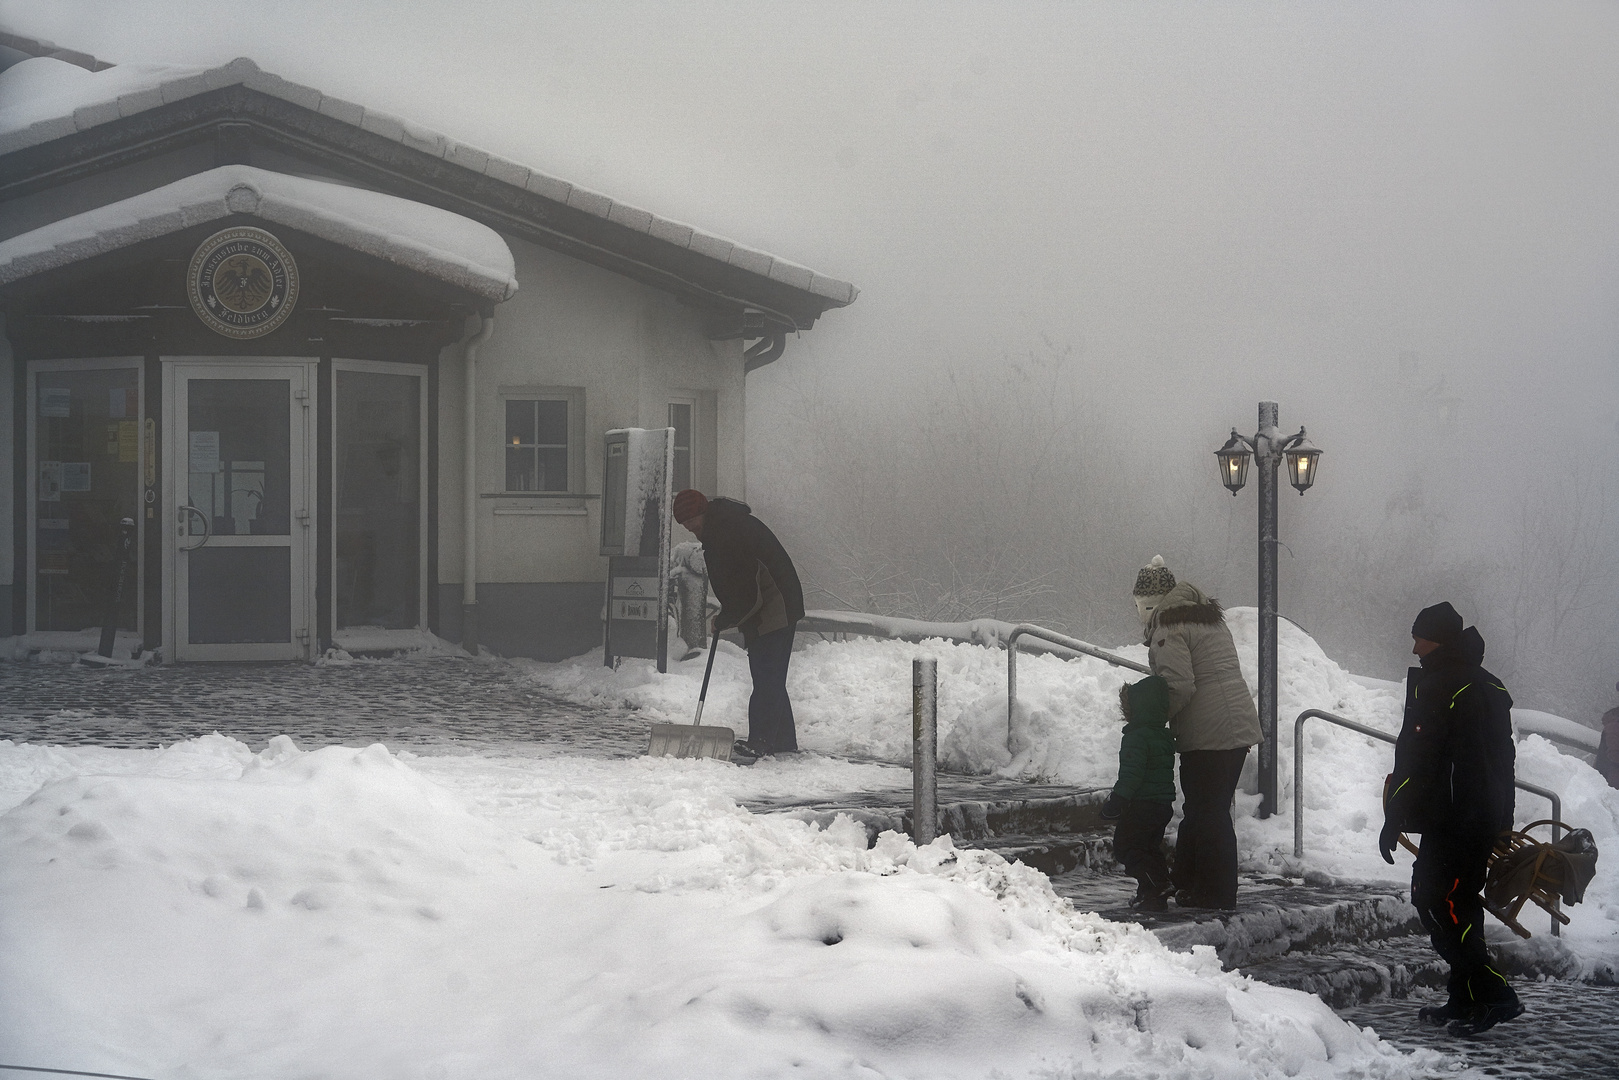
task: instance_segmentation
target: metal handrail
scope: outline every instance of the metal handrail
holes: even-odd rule
[[[1017,697],[1017,643],[1019,638],[1024,636],[1033,637],[1064,648],[1100,659],[1112,665],[1151,675],[1150,668],[1084,642],[1033,624],[1018,624],[1007,637],[1006,646],[1008,657],[1008,747],[1010,751],[1012,727]]]
[[[1304,743],[1302,737],[1305,720],[1317,718],[1388,743],[1396,743],[1396,737],[1385,732],[1322,710],[1310,709],[1299,714],[1295,721],[1294,810],[1294,858],[1303,858],[1303,751]],[[1556,793],[1538,786],[1515,780],[1515,787],[1548,799],[1552,808],[1552,843],[1560,839],[1561,799]],[[1552,936],[1560,936],[1560,924],[1554,915],[1551,925]]]

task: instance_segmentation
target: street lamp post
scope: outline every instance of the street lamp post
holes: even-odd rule
[[[1259,657],[1258,709],[1262,730],[1259,762],[1260,818],[1268,818],[1277,810],[1277,696],[1278,680],[1277,565],[1278,527],[1277,472],[1285,457],[1291,484],[1302,494],[1313,484],[1321,451],[1309,443],[1303,426],[1296,435],[1283,436],[1279,429],[1279,405],[1265,400],[1258,407],[1258,430],[1252,439],[1239,435],[1234,428],[1225,446],[1215,452],[1219,461],[1222,482],[1235,496],[1245,483],[1250,457],[1257,459],[1259,478],[1258,535]]]

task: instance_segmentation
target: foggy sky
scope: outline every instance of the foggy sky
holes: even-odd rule
[[[1153,428],[1195,433],[1203,470],[1230,425],[1252,431],[1256,400],[1281,400],[1284,427],[1306,422],[1326,456],[1321,489],[1375,507],[1399,434],[1384,422],[1400,353],[1409,352],[1464,399],[1468,452],[1510,446],[1520,482],[1557,459],[1557,435],[1571,432],[1611,458],[1619,411],[1619,13],[1615,4],[1365,3],[582,3],[281,0],[245,10],[183,0],[0,1],[0,24],[119,62],[216,63],[249,54],[264,68],[857,283],[862,298],[789,346],[785,360],[750,377],[750,411],[769,410],[771,387],[811,369],[858,394],[935,376],[942,364],[980,364],[1047,339],[1074,347],[1096,395]],[[1480,458],[1479,497],[1502,498],[1503,488]],[[749,454],[782,454],[755,424]]]

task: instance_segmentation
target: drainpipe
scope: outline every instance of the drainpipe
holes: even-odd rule
[[[786,333],[775,333],[763,337],[744,350],[743,412],[746,416],[746,376],[754,371],[775,361],[785,353]],[[741,498],[746,498],[746,480],[747,470],[744,441],[742,464],[743,486],[739,494]]]
[[[750,373],[780,358],[784,354],[786,334],[778,333],[760,340],[744,351],[744,374]]]
[[[476,406],[477,396],[476,359],[478,348],[492,336],[494,325],[493,316],[483,316],[480,330],[467,343],[464,351],[465,367],[464,405],[463,552],[462,647],[475,657],[479,652],[476,585],[477,575],[477,540],[476,525],[478,506],[477,473]]]

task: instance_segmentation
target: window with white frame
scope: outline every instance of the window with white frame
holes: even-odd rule
[[[513,389],[502,392],[505,417],[504,442],[504,490],[511,492],[567,493],[575,490],[581,463],[579,441],[581,405],[578,392]]]

